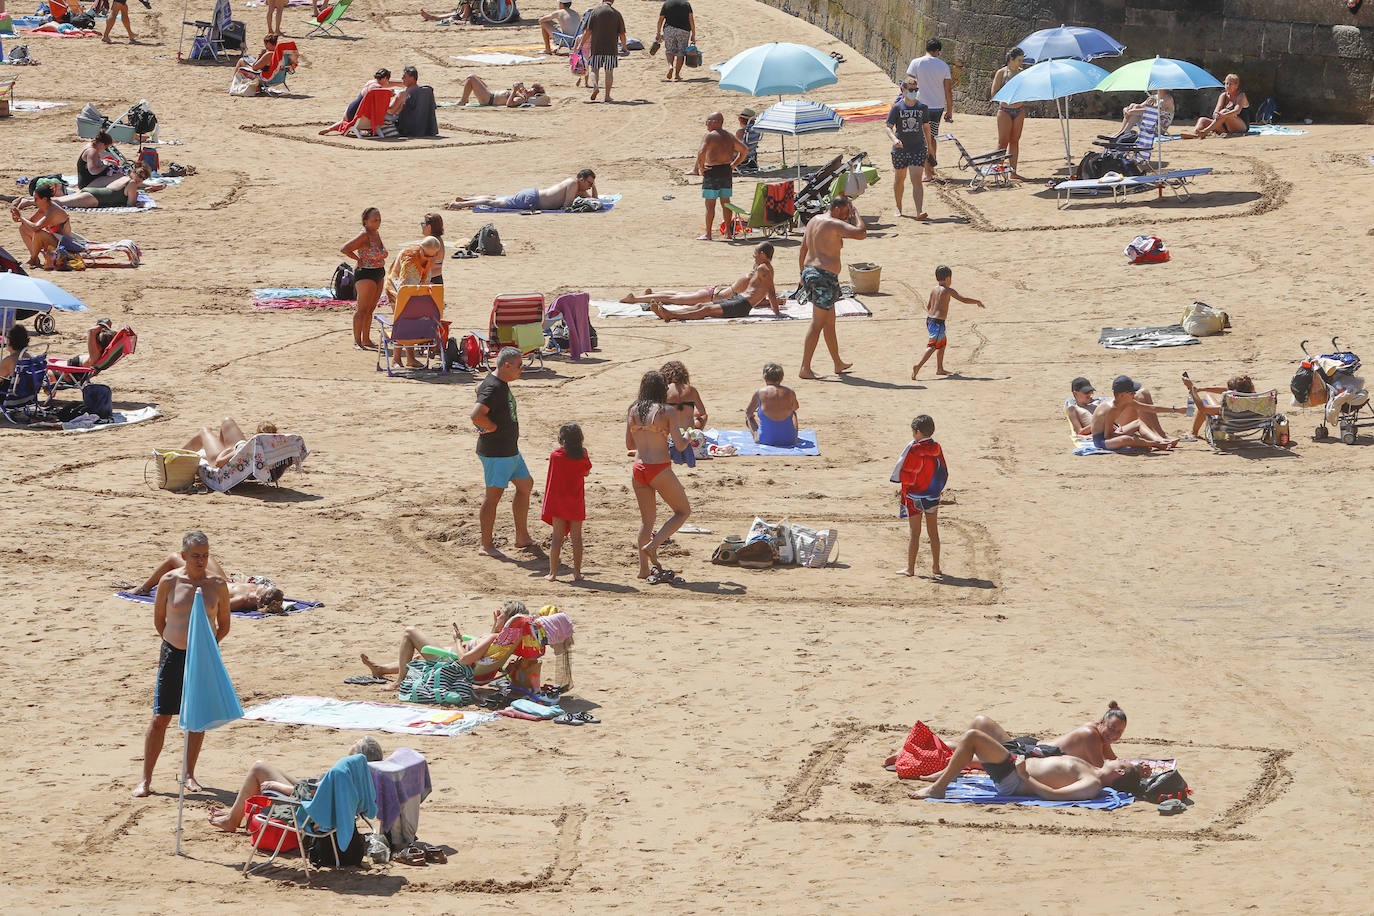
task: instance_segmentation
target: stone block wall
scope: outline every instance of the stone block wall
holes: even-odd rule
[[[1090,26],[1104,30],[1128,47],[1122,58],[1096,61],[1110,70],[1120,63],[1155,55],[1192,60],[1220,78],[1230,71],[1238,73],[1253,107],[1270,95],[1277,96],[1283,122],[1305,119],[1374,123],[1374,3],[1352,17],[1341,0],[762,0],[768,4],[809,21],[845,41],[896,78],[910,59],[922,55],[927,38],[939,36],[954,75],[954,95],[957,110],[989,113],[988,91],[993,73],[1001,65],[1005,51],[1033,31],[1062,24]],[[1074,114],[1105,114],[1134,99],[1128,94],[1088,94],[1074,97]],[[1215,91],[1179,93],[1177,101],[1180,122],[1212,107]]]

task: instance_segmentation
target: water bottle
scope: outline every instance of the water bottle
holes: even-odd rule
[[[368,835],[367,844],[367,852],[374,865],[380,865],[389,862],[391,852],[389,844],[381,834],[373,833]]]

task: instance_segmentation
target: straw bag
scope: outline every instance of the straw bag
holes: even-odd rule
[[[153,459],[156,467],[158,488],[166,490],[182,492],[190,490],[196,481],[201,458],[197,452],[177,448],[167,449],[154,448]]]

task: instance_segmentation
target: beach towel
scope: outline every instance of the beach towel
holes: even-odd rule
[[[13,424],[0,415],[0,426],[57,431],[68,433],[84,433],[126,426],[148,421],[162,415],[159,409],[151,405],[134,410],[114,410],[109,420],[102,421],[93,414],[86,414],[65,422],[53,420],[26,424]]]
[[[136,206],[81,208],[68,206],[63,208],[69,213],[102,213],[106,214],[125,213],[137,213],[158,208],[158,204],[152,196],[140,190],[136,199]]]
[[[775,316],[770,308],[764,306],[755,309],[746,317],[735,319],[716,318],[700,319],[692,323],[716,322],[753,323],[786,320],[810,320],[812,316],[812,307],[810,303],[801,303],[786,297],[780,309],[783,317]],[[595,299],[589,303],[597,308],[599,318],[644,318],[659,320],[652,312],[644,310],[639,304]],[[836,318],[871,317],[872,313],[860,300],[851,295],[835,301]]]
[[[469,49],[471,53],[493,53],[497,52],[518,53],[536,53],[543,50],[543,46],[539,44],[526,44],[522,45],[514,45],[480,46]]]
[[[231,612],[231,616],[243,619],[259,619],[294,614],[305,610],[324,606],[323,602],[312,601],[301,599],[284,599],[282,602],[283,614],[277,614],[254,610],[239,610]],[[150,604],[155,602],[156,586],[150,595],[145,596],[129,591],[119,591],[115,593],[116,597],[129,601]]]
[[[99,37],[102,33],[96,30],[86,30],[76,29],[68,25],[51,22],[45,25],[29,29],[17,29],[19,34],[34,37]]]
[[[495,714],[483,711],[461,711],[365,701],[350,701],[314,696],[285,696],[255,706],[243,712],[245,719],[291,724],[447,737],[463,734],[498,718]]]
[[[561,213],[568,212],[561,209],[547,210],[516,210],[482,205],[471,208],[473,212],[496,213],[508,213],[512,212],[523,213]],[[602,209],[598,211],[585,211],[588,212],[609,212],[622,197],[621,193],[601,196]]]
[[[762,445],[754,441],[752,434],[746,430],[720,430],[713,428],[703,431],[708,446],[734,446],[737,456],[819,456],[820,452],[815,429],[805,429],[798,432],[797,444],[790,448]]]
[[[375,788],[366,757],[361,754],[352,754],[337,761],[322,779],[313,797],[301,807],[305,815],[326,831],[332,829],[336,831],[339,848],[346,849],[355,833],[356,814],[361,814],[366,818],[374,818],[377,813]]]
[[[69,104],[64,102],[57,102],[33,100],[15,100],[10,103],[11,110],[17,112],[34,112],[48,110],[57,107],[61,107]]]
[[[1053,801],[1024,796],[1004,796],[999,793],[990,777],[985,774],[961,776],[949,785],[946,796],[940,799],[924,799],[928,801],[948,803],[1008,804],[1054,808],[1077,807],[1101,810],[1114,810],[1134,803],[1134,796],[1109,788],[1103,788],[1095,798],[1082,801]]]
[[[450,55],[451,59],[490,65],[502,66],[528,63],[535,64],[546,63],[560,59],[555,57],[546,55],[536,56],[529,56],[504,52],[493,51],[489,52],[473,52],[457,55]]]
[[[858,123],[885,119],[890,111],[893,102],[876,99],[862,101],[833,104],[828,105],[844,119],[846,123]]]
[[[1098,448],[1093,443],[1092,436],[1080,436],[1074,430],[1071,422],[1069,428],[1072,455],[1080,456],[1125,454],[1138,454],[1147,450],[1143,449],[1127,448],[1114,451],[1109,449]],[[1068,409],[1075,404],[1075,399],[1071,396],[1064,401],[1065,417],[1068,421]],[[1092,404],[1094,408],[1104,399],[1093,399]]]
[[[301,436],[284,434],[255,434],[240,444],[227,462],[219,468],[212,468],[207,460],[202,459],[198,475],[208,488],[220,492],[226,492],[249,478],[263,484],[273,482],[272,471],[285,461],[298,470],[308,454]]]
[[[1100,332],[1099,343],[1106,348],[1136,350],[1172,347],[1197,344],[1201,342],[1191,335],[1178,323],[1170,326],[1117,328],[1105,327]]]
[[[419,805],[432,792],[432,783],[427,762],[422,755],[410,748],[400,747],[384,760],[369,763],[376,798],[380,831],[386,834],[393,849],[403,849],[414,841],[418,829]]]
[[[1248,136],[1264,135],[1269,136],[1294,136],[1307,134],[1308,130],[1290,128],[1273,124],[1264,124],[1262,125],[1251,125],[1247,133]]]

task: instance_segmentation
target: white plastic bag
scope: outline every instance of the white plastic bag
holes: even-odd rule
[[[1202,302],[1195,302],[1186,308],[1180,323],[1186,332],[1192,336],[1199,337],[1209,336],[1220,334],[1229,323],[1227,314]]]

